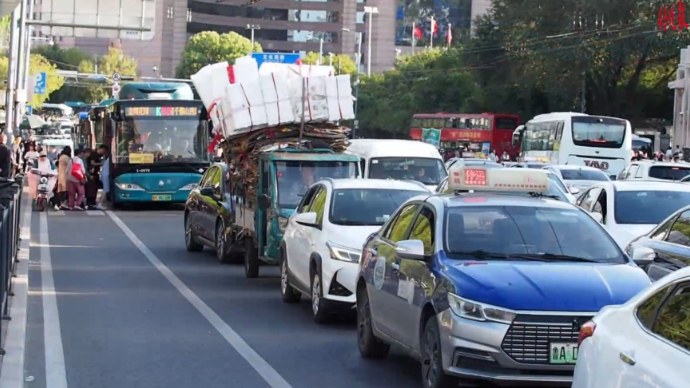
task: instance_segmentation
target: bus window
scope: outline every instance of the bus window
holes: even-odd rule
[[[514,130],[517,128],[518,124],[518,120],[513,118],[496,118],[495,121],[495,128],[498,129]]]

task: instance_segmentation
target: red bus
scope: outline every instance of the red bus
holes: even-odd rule
[[[441,129],[440,148],[447,150],[463,149],[467,147],[471,152],[482,152],[482,147],[485,143],[499,155],[506,151],[513,157],[519,153],[519,147],[512,146],[512,136],[515,129],[521,124],[518,115],[493,113],[470,114],[437,113],[435,114],[415,114],[412,120],[410,134],[410,138],[414,140],[422,140],[423,129]]]

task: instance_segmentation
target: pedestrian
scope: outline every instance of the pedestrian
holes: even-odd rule
[[[100,158],[97,152],[95,152],[90,149],[86,149],[84,153],[86,169],[87,180],[85,184],[85,191],[86,205],[87,209],[96,209],[100,210],[100,207],[97,203],[97,199],[100,182],[98,174],[100,167]]]
[[[39,160],[39,153],[35,148],[34,144],[30,143],[29,143],[27,148],[28,148],[24,155],[25,165],[25,171],[31,168],[31,167],[38,158]]]
[[[101,159],[100,170],[100,176],[101,186],[103,189],[104,196],[106,200],[113,200],[110,196],[109,172],[110,170],[110,153],[108,149],[105,145],[100,145],[97,152]]]
[[[68,176],[71,170],[68,170],[72,156],[72,151],[70,146],[65,146],[60,154],[57,164],[58,166],[58,174],[57,197],[60,204],[60,209],[67,210],[69,209],[68,204],[68,199],[67,195],[68,191]],[[48,153],[48,154],[50,158],[50,153]]]
[[[82,157],[84,152],[80,149],[75,152],[75,156],[68,161],[67,168],[68,205],[69,210],[84,210],[83,204],[85,195],[84,185],[86,181],[86,169]]]
[[[497,162],[497,157],[495,149],[492,149],[489,155],[489,160],[492,162]]]
[[[3,133],[0,136],[0,177],[5,178],[10,178],[12,171],[12,156],[13,154],[10,148],[6,145],[7,139],[7,135]]]

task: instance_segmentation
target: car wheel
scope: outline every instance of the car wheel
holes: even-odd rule
[[[371,316],[370,306],[366,289],[362,288],[357,292],[357,325],[358,347],[361,355],[366,358],[380,359],[385,358],[388,354],[390,349],[390,345],[382,341],[376,337],[373,331]]]
[[[316,269],[312,275],[311,288],[311,302],[314,321],[319,324],[326,323],[329,317],[329,311],[328,301],[323,298],[322,281],[321,282],[320,270]]]
[[[191,220],[188,214],[185,217],[185,242],[187,251],[192,252],[199,252],[203,250],[203,245],[195,241],[194,236],[193,229],[191,224]]]
[[[217,260],[221,263],[227,263],[229,260],[229,255],[227,252],[228,248],[226,243],[226,239],[225,228],[223,220],[219,218],[216,223],[215,238],[215,247]]]
[[[258,250],[254,246],[252,238],[248,237],[249,238],[245,238],[245,253],[244,257],[245,275],[246,278],[257,278],[259,275],[259,269],[260,267],[258,257]]]
[[[281,295],[283,302],[288,303],[296,303],[300,301],[301,297],[301,293],[294,289],[290,283],[289,277],[288,270],[287,258],[285,254],[282,254],[281,267]]]
[[[436,317],[432,316],[426,321],[421,340],[421,364],[423,383],[423,387],[428,388],[439,388],[456,387],[458,383],[457,379],[448,375],[443,371],[442,354],[441,350],[440,333]]]

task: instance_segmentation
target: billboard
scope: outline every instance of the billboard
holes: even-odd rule
[[[44,24],[37,27],[44,36],[80,37],[97,38],[151,40],[154,36],[156,5],[157,0],[41,0],[39,4],[35,5],[35,19],[38,24]],[[150,29],[144,33],[141,29]]]

